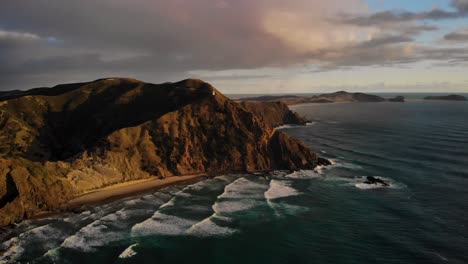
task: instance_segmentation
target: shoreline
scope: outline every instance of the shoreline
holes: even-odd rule
[[[121,183],[114,184],[80,194],[74,197],[57,210],[49,211],[43,211],[22,220],[22,221],[42,219],[67,213],[79,213],[87,206],[96,206],[112,202],[126,198],[145,194],[156,191],[163,188],[179,184],[184,185],[192,184],[205,179],[209,177],[207,173],[201,173],[189,175],[173,176],[162,179],[156,178],[142,179]],[[0,241],[9,236],[16,224],[11,224],[4,226],[0,226]],[[3,253],[1,250],[0,255]]]
[[[161,189],[172,185],[193,183],[204,179],[208,175],[205,173],[198,174],[181,176],[173,176],[162,179],[157,178],[143,179],[110,185],[105,187],[83,193],[74,197],[66,203],[64,205],[61,211],[72,211],[83,206],[98,205],[107,203],[124,198],[143,194]]]
[[[27,218],[22,219],[20,222],[14,223],[0,227],[0,241],[3,237],[8,236],[10,230],[14,229],[15,225],[23,221],[32,220],[43,219],[48,217],[60,215],[66,213],[79,213],[84,210],[88,206],[95,206],[104,204],[131,197],[142,195],[156,191],[169,186],[178,185],[189,185],[204,180],[219,176],[225,174],[219,174],[215,176],[210,175],[210,173],[203,172],[203,173],[184,175],[171,176],[163,179],[153,178],[140,179],[127,182],[118,183],[102,187],[97,189],[84,192],[75,196],[55,210],[49,211],[42,211]],[[259,170],[259,171],[229,172],[229,173],[246,173],[253,174],[261,172],[267,172],[271,170]]]

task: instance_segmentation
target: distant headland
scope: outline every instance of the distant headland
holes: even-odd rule
[[[453,94],[452,95],[440,96],[428,96],[423,99],[426,100],[437,100],[454,101],[467,101],[467,99],[465,96]]]

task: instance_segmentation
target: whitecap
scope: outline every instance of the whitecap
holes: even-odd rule
[[[0,261],[4,259],[15,260],[19,258],[24,254],[28,252],[25,251],[34,243],[38,247],[45,251],[55,247],[62,241],[67,237],[66,230],[52,224],[46,224],[48,225],[39,226],[31,229],[21,234],[17,237],[12,238],[1,245],[1,249],[5,249],[4,255],[0,256]]]
[[[227,221],[231,218],[219,217],[216,213],[211,216],[192,226],[187,230],[187,234],[190,235],[201,237],[224,236],[231,235],[239,231],[234,229],[227,227],[220,226],[213,221],[213,219],[218,219]]]
[[[107,244],[125,239],[129,233],[129,229],[133,224],[131,220],[132,218],[150,215],[153,212],[148,210],[148,207],[152,207],[163,202],[161,197],[157,196],[150,197],[146,196],[144,198],[134,199],[132,203],[128,203],[127,206],[118,211],[114,212],[94,221],[81,229],[72,236],[68,237],[61,245],[61,247],[74,249],[85,252],[91,252],[97,250],[97,248]]]
[[[321,165],[317,166],[316,166],[314,170],[314,172],[318,173],[319,174],[324,174],[324,170],[328,169],[325,167],[327,166]]]
[[[296,171],[292,173],[285,176],[286,178],[295,179],[310,179],[317,178],[321,177],[321,175],[315,171],[311,170],[299,170],[301,171]]]
[[[7,241],[2,244],[1,250],[4,251],[0,256],[0,263],[11,263],[15,262],[16,259],[24,253],[25,249],[21,246],[19,244],[19,239],[16,237],[13,238]]]
[[[63,248],[67,248],[76,250],[84,252],[92,252],[97,250],[97,248],[105,245],[111,242],[120,240],[126,237],[124,235],[121,231],[113,231],[111,227],[108,226],[100,221],[93,222],[94,223],[84,227],[76,234],[67,238],[60,246]]]
[[[288,181],[283,181],[274,179],[270,181],[270,187],[264,194],[264,195],[267,200],[271,200],[292,196],[296,196],[301,194],[302,193],[298,191],[292,187],[291,186],[292,183]]]
[[[213,206],[214,211],[218,214],[234,213],[248,210],[254,208],[263,204],[263,202],[261,201],[249,199],[242,199],[240,200],[233,200],[217,201]]]
[[[277,130],[289,129],[292,128],[297,127],[297,125],[294,125],[287,124],[280,126],[274,128]]]
[[[374,189],[387,188],[391,186],[385,186],[381,184],[370,184],[362,183],[358,183],[354,185],[356,186],[354,187],[356,187],[360,189],[366,190],[370,189]]]
[[[183,235],[187,229],[198,222],[195,221],[175,216],[161,213],[157,212],[152,218],[148,219],[141,223],[134,225],[131,230],[132,236],[153,235],[170,235],[172,236]]]
[[[134,250],[135,247],[139,245],[137,242],[136,244],[134,244],[130,246],[122,252],[119,256],[119,258],[126,259],[126,258],[130,258],[136,255],[137,254]]]
[[[265,184],[254,182],[245,178],[239,178],[230,184],[225,186],[224,191],[221,195],[218,196],[218,199],[228,198],[231,199],[262,198],[264,193],[261,191],[267,187]]]

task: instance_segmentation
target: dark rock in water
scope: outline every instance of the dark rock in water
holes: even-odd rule
[[[388,99],[389,102],[405,102],[405,97],[401,96],[395,96],[397,97]]]
[[[368,184],[374,184],[372,185],[380,184],[384,186],[389,186],[389,183],[386,181],[382,180],[382,179],[370,176],[368,176],[366,181],[363,183]]]
[[[424,98],[424,100],[440,100],[457,101],[467,101],[467,99],[466,97],[461,95],[457,95],[453,94],[454,95],[440,96],[429,96]]]
[[[71,211],[75,214],[79,214],[84,212],[85,211],[86,211],[85,207],[81,206],[82,207],[73,208]]]
[[[332,165],[331,161],[327,159],[319,157],[318,158],[317,165],[322,166],[328,166]]]

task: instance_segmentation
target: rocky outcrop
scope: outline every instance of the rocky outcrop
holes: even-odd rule
[[[157,85],[130,79],[114,78],[79,84],[61,85],[53,88],[22,92],[3,93],[0,97],[0,225],[11,223],[44,211],[55,210],[75,195],[108,185],[138,179],[200,173],[218,174],[232,172],[242,172],[279,169],[311,169],[325,162],[301,142],[273,128],[283,122],[303,122],[298,116],[289,111],[284,104],[269,104],[261,106],[243,105],[228,99],[209,84],[199,80],[185,80],[180,82]],[[269,118],[269,111],[275,115]]]
[[[261,119],[261,121],[270,126],[275,127],[287,124],[301,125],[305,125],[307,122],[307,120],[300,116],[295,112],[291,111],[285,103],[281,102],[242,102],[241,105]]]
[[[367,175],[365,183],[363,184],[373,185],[377,185],[386,186],[386,187],[391,185],[388,182],[376,177],[368,176]]]
[[[428,96],[423,99],[426,100],[438,100],[455,101],[467,101],[467,98],[465,96],[459,95],[449,95],[445,96]]]

